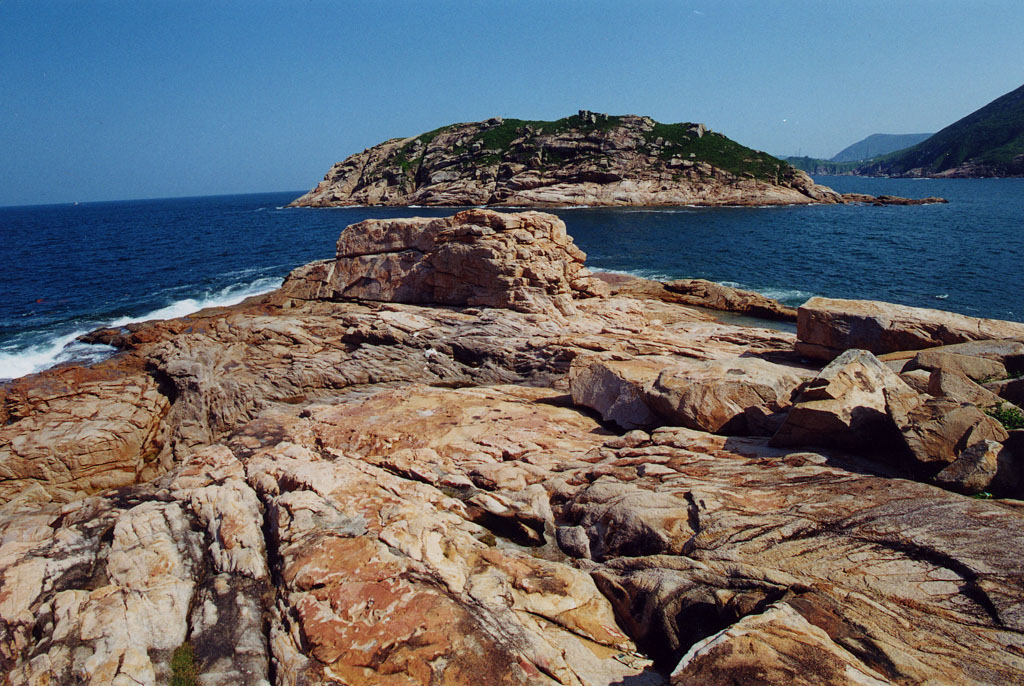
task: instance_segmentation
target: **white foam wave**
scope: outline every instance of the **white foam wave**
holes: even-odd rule
[[[767,288],[756,291],[767,297],[783,302],[788,302],[792,303],[799,302],[803,302],[815,296],[817,294],[796,289],[772,288]]]
[[[279,287],[283,282],[282,278],[264,277],[250,283],[232,285],[196,298],[188,298],[177,301],[141,316],[125,317],[106,322],[97,322],[94,326],[52,336],[37,344],[18,349],[11,347],[0,349],[0,380],[13,379],[45,370],[59,364],[72,361],[84,362],[97,361],[115,352],[113,347],[81,344],[75,340],[89,331],[103,327],[118,327],[133,323],[157,319],[166,319],[182,317],[210,307],[224,307],[237,304],[249,297],[269,292]]]
[[[212,307],[225,307],[237,304],[249,297],[269,292],[281,286],[283,279],[266,277],[257,280],[249,284],[238,284],[226,287],[213,293],[209,293],[197,299],[191,298],[180,300],[141,316],[120,318],[106,325],[113,327],[124,326],[128,324],[152,320],[179,318]]]
[[[83,330],[58,337],[37,345],[14,351],[0,351],[0,379],[13,379],[43,370],[65,361],[62,357],[65,350],[79,336],[87,332]]]
[[[646,269],[628,270],[620,270],[593,266],[589,268],[591,272],[618,274],[637,277],[650,280],[663,281],[671,281],[681,277]]]

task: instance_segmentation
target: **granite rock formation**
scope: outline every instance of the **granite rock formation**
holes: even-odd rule
[[[797,321],[799,342],[797,349],[801,354],[818,359],[830,360],[846,350],[856,348],[879,354],[928,348],[972,341],[1024,338],[1024,323],[974,318],[938,310],[871,301],[844,300],[815,297],[810,299],[799,308]]]
[[[507,308],[527,312],[571,313],[574,290],[595,296],[607,292],[604,283],[592,278],[583,266],[585,257],[568,236],[563,222],[553,215],[534,212],[508,214],[474,208],[447,218],[423,219],[366,220],[345,229],[339,237],[335,261],[315,263],[290,275],[282,290],[290,296],[310,300],[358,299],[376,301]]]
[[[500,216],[476,210],[443,220],[365,223],[343,235],[336,259],[297,269],[283,289],[235,306],[90,335],[122,351],[97,367],[57,369],[8,384],[0,398],[0,684],[159,684],[192,669],[203,686],[346,684],[536,684],[587,686],[622,684],[1004,684],[1024,678],[1024,503],[1024,441],[983,414],[992,395],[964,373],[965,357],[997,363],[1012,376],[1021,353],[1007,326],[984,325],[1002,338],[922,354],[920,333],[946,327],[945,315],[922,315],[888,338],[909,347],[878,358],[866,349],[845,351],[823,369],[800,355],[793,333],[718,323],[662,284],[632,284],[633,295],[595,288],[556,219],[534,213]],[[824,341],[843,341],[847,305],[840,302]],[[928,376],[924,393],[902,380],[908,374]],[[363,267],[365,282],[331,274]],[[402,254],[396,270],[373,267]]]

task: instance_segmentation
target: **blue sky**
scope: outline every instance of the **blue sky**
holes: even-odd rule
[[[746,145],[780,155],[799,153],[827,157],[871,133],[933,132],[1024,83],[1024,1],[906,0],[832,2],[695,0],[609,2],[509,1],[267,2],[159,2],[61,2],[0,0],[0,205],[308,189],[317,183],[332,163],[390,137],[413,135],[448,123],[500,116],[554,120],[583,108],[615,114],[647,114],[663,122],[700,121]]]

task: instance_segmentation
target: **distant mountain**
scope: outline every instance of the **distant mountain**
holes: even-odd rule
[[[830,162],[848,162],[866,160],[910,147],[925,140],[934,134],[928,133],[920,134],[873,134],[862,140],[849,146],[831,158]]]
[[[863,161],[841,162],[803,156],[791,156],[783,159],[789,164],[795,168],[805,172],[811,175],[848,175],[853,174],[855,169],[864,162]]]
[[[926,140],[911,147],[871,161],[855,170],[855,174],[918,177],[989,177],[1024,176],[1024,86],[1021,86],[940,131]]]

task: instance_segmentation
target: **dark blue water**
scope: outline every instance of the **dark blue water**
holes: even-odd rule
[[[815,206],[762,208],[558,209],[592,269],[622,271],[655,278],[700,277],[756,289],[794,305],[813,295],[875,299],[951,310],[971,315],[1024,320],[1024,179],[984,180],[900,180],[824,177],[818,180],[839,190],[918,197],[941,194],[951,204],[915,207]],[[301,192],[12,208],[0,208],[0,261],[6,266],[0,303],[0,379],[18,376],[72,358],[104,353],[89,346],[67,345],[79,334],[97,327],[153,317],[179,316],[208,305],[229,304],[276,287],[289,270],[308,261],[332,256],[337,236],[345,226],[369,217],[444,216],[452,209],[400,208],[279,209]]]

